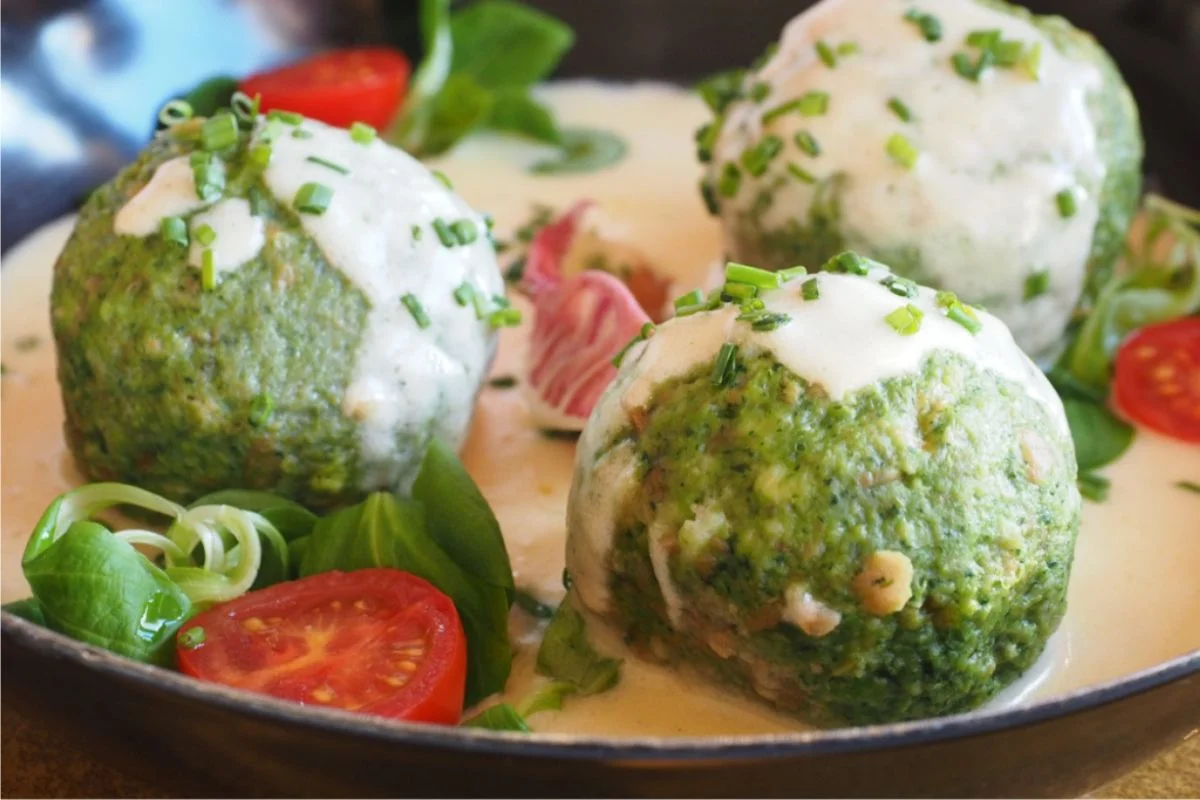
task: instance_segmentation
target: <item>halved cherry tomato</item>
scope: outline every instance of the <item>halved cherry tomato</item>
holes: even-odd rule
[[[384,48],[361,48],[330,51],[291,65],[251,76],[242,81],[239,89],[251,97],[261,94],[261,110],[290,110],[335,126],[348,127],[355,121],[361,121],[381,130],[388,125],[404,98],[410,73],[410,63],[402,52]]]
[[[332,571],[253,592],[197,615],[181,629],[176,642],[180,671],[198,678],[300,702],[413,721],[454,724],[459,720],[465,691],[466,641],[457,612],[451,599],[417,576],[391,569],[377,568],[345,573]]]
[[[1139,329],[1126,341],[1118,352],[1115,363],[1114,398],[1119,409],[1134,422],[1180,440],[1200,443],[1200,318],[1191,317]]]

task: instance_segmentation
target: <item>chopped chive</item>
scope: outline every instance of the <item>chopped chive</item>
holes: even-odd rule
[[[709,163],[712,159],[712,151],[720,131],[720,126],[716,123],[706,123],[696,130],[695,139],[697,146],[697,158],[702,163]]]
[[[705,180],[701,180],[699,186],[702,199],[708,212],[711,216],[715,216],[719,214],[720,209],[716,190],[711,181]]]
[[[192,153],[189,159],[197,195],[200,200],[207,202],[213,202],[220,198],[224,191],[226,182],[225,177],[224,164],[213,154],[202,151],[197,151]]]
[[[810,117],[823,115],[828,111],[830,95],[826,92],[820,91],[809,91],[799,98],[797,109],[801,115]]]
[[[453,185],[449,178],[441,170],[432,170],[432,176],[442,184],[446,188],[453,191]]]
[[[1031,79],[1035,81],[1040,81],[1041,68],[1042,44],[1039,40],[1025,50],[1018,65],[1021,69]]]
[[[1024,45],[1021,41],[1010,40],[997,42],[991,49],[997,66],[1006,68],[1010,68],[1018,65],[1021,61],[1024,50]]]
[[[518,384],[518,379],[512,375],[501,375],[489,379],[488,386],[495,389],[510,389],[514,387]]]
[[[460,307],[465,307],[471,304],[475,295],[475,289],[471,284],[464,282],[457,287],[453,293],[454,299]]]
[[[432,226],[442,245],[446,247],[453,247],[458,243],[457,239],[450,226],[440,217],[433,219]]]
[[[201,129],[201,141],[204,149],[210,151],[220,151],[237,144],[239,135],[237,120],[231,113],[223,112],[211,117],[204,122]]]
[[[771,92],[771,87],[767,82],[758,81],[751,87],[750,94],[751,99],[756,102],[760,102],[766,98]]]
[[[960,302],[949,307],[945,311],[947,318],[957,323],[974,335],[982,329],[982,325],[974,315],[968,306]]]
[[[309,155],[307,161],[330,169],[343,175],[348,175],[350,170],[345,167],[318,156]]]
[[[251,147],[248,152],[248,156],[251,166],[261,171],[269,165],[272,155],[272,146],[268,143],[260,143]]]
[[[918,22],[922,16],[922,12],[915,8],[909,8],[903,16],[904,20],[912,22]]]
[[[782,283],[787,283],[794,279],[808,274],[807,268],[799,265],[783,269],[776,273],[779,277]]]
[[[755,331],[762,332],[767,332],[772,331],[791,321],[791,316],[785,313],[768,313],[762,314],[751,322],[751,326]]]
[[[256,217],[262,217],[266,215],[268,211],[268,202],[263,192],[257,187],[250,187],[247,192],[247,200],[250,207],[251,216]]]
[[[253,99],[241,91],[237,91],[233,95],[230,102],[230,108],[241,124],[248,127],[257,121],[261,104],[261,95],[256,94]]]
[[[803,282],[801,286],[801,296],[806,301],[813,301],[819,299],[820,294],[818,280],[815,276]]]
[[[644,324],[636,335],[614,355],[611,361],[614,367],[619,368],[628,352],[633,346],[650,338],[656,332],[656,328],[653,323],[647,323]]]
[[[1000,41],[1001,33],[1000,29],[989,29],[985,30],[977,30],[969,32],[965,41],[968,46],[984,49],[990,48]]]
[[[414,241],[421,241],[423,237],[423,228],[419,225],[413,224],[410,230],[411,236]]]
[[[478,232],[475,222],[469,219],[460,219],[450,225],[450,229],[458,245],[468,245],[476,241],[478,236]]]
[[[485,320],[493,310],[490,305],[488,296],[483,291],[473,291],[471,298],[477,320]]]
[[[181,217],[175,216],[170,216],[162,219],[160,223],[160,232],[164,240],[185,247],[189,245],[189,238],[187,224]]]
[[[743,283],[736,283],[726,282],[722,287],[721,291],[723,295],[736,300],[747,300],[757,296],[759,290],[755,286]]]
[[[350,136],[353,141],[361,145],[368,145],[376,138],[377,132],[375,128],[363,122],[354,122],[349,129]]]
[[[760,120],[764,125],[772,123],[776,119],[794,111],[799,111],[799,99],[794,99],[769,109],[762,114]]]
[[[888,100],[887,106],[902,122],[909,122],[912,120],[912,113],[906,104],[898,98],[893,97]]]
[[[889,157],[898,164],[908,170],[912,170],[918,161],[920,153],[907,137],[899,133],[894,133],[887,141],[885,148]]]
[[[202,290],[207,292],[215,290],[216,285],[215,255],[211,249],[204,249],[201,254],[201,282]]]
[[[866,275],[869,271],[869,260],[853,251],[844,251],[830,259],[822,266],[821,271],[847,274]]]
[[[698,304],[693,304],[676,307],[675,312],[675,317],[684,317],[707,310],[712,310],[704,303],[696,303]]]
[[[727,386],[733,378],[736,368],[736,360],[738,349],[737,345],[730,343],[723,343],[715,360],[710,382],[715,386],[720,387]]]
[[[930,42],[938,42],[942,37],[942,27],[940,22],[937,18],[930,14],[924,13],[916,9],[910,9],[904,14],[904,19],[915,24],[925,39]]]
[[[982,71],[972,60],[969,54],[960,51],[953,54],[951,61],[954,68],[957,74],[965,79],[977,82]],[[982,64],[982,55],[980,62]]]
[[[820,155],[821,151],[820,145],[814,136],[809,131],[799,131],[794,135],[794,140],[798,148],[805,153],[811,156],[815,157]]]
[[[193,234],[196,241],[203,247],[209,247],[216,239],[216,232],[209,224],[205,223],[198,226]]]
[[[194,649],[205,643],[206,639],[205,629],[201,626],[195,626],[183,632],[178,639],[179,645],[185,649]]]
[[[1065,219],[1073,217],[1077,211],[1077,200],[1073,189],[1068,188],[1059,191],[1055,196],[1056,203],[1060,216]]]
[[[1041,270],[1028,275],[1024,283],[1024,300],[1028,301],[1045,294],[1049,291],[1050,279],[1050,275],[1049,270]]]
[[[734,283],[745,284],[762,289],[774,288],[780,285],[780,278],[779,274],[748,265],[728,261],[725,268],[725,279],[727,283]]]
[[[1094,472],[1081,472],[1078,476],[1078,487],[1081,495],[1085,498],[1094,502],[1105,502],[1108,498],[1111,484],[1110,480]]]
[[[827,44],[824,40],[818,40],[815,45],[815,49],[821,61],[829,68],[836,68],[837,62],[837,55],[834,49]]]
[[[651,322],[645,322],[640,329],[640,334],[643,339],[648,339],[655,334],[656,330],[655,324]]]
[[[861,49],[857,43],[853,41],[841,42],[837,47],[836,51],[839,56],[846,56],[858,54],[861,50]]]
[[[500,308],[507,308],[511,306],[511,303],[507,297],[503,295],[497,295],[493,294],[491,297],[493,304]]]
[[[159,113],[158,119],[161,125],[165,127],[171,127],[174,125],[191,119],[194,113],[193,107],[185,100],[180,99],[168,102],[162,108]]]
[[[674,306],[676,310],[691,305],[701,304],[704,300],[704,294],[700,289],[696,289],[674,300]]]
[[[817,178],[810,172],[794,162],[789,162],[786,167],[789,173],[798,180],[807,184],[816,184]]]
[[[947,309],[959,302],[957,295],[953,291],[936,291],[935,302],[940,308]]]
[[[765,173],[771,160],[775,158],[783,149],[783,141],[779,136],[768,135],[754,145],[745,149],[741,155],[741,164],[749,174],[755,177],[760,177]]]
[[[268,393],[260,393],[253,398],[250,406],[249,421],[252,426],[256,427],[260,427],[266,424],[272,415],[274,410],[274,402],[272,396]]]
[[[904,336],[913,335],[919,331],[924,314],[920,309],[910,303],[900,307],[886,316],[885,321],[898,333]]]
[[[286,124],[295,126],[303,122],[304,118],[301,114],[293,112],[276,109],[268,112],[268,120],[277,120]]]
[[[430,327],[431,321],[425,311],[423,306],[417,297],[411,293],[407,293],[400,298],[402,303],[414,319],[420,329],[426,329]]]
[[[1175,487],[1187,491],[1197,494],[1200,494],[1200,483],[1184,480],[1182,480],[1175,483]]]
[[[321,183],[309,182],[302,185],[294,198],[293,205],[299,212],[317,215],[323,214],[330,204],[333,194],[333,190]]]
[[[295,128],[291,133],[291,137],[297,139],[311,139],[313,136],[312,132],[302,128]]]
[[[893,275],[889,275],[879,282],[891,292],[899,297],[912,298],[917,296],[917,286],[913,281]]]
[[[720,195],[726,198],[732,198],[737,194],[741,183],[741,174],[740,170],[734,162],[727,162],[724,166],[718,182],[717,189]]]

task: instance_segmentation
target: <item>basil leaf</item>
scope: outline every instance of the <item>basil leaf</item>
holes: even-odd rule
[[[405,142],[405,147],[413,154],[422,157],[438,155],[448,150],[461,139],[486,122],[491,112],[494,98],[492,93],[478,85],[470,76],[454,74],[449,77],[440,93],[427,104],[428,121],[421,138]]]
[[[507,636],[508,599],[504,590],[476,580],[459,566],[428,532],[425,521],[426,508],[418,501],[402,501],[387,493],[373,493],[362,503],[320,519],[306,543],[299,574],[305,576],[333,570],[351,571],[371,567],[388,567],[412,573],[426,580],[452,599],[458,611],[467,640],[468,660],[465,704],[469,706],[504,688],[511,668],[511,648]]]
[[[559,606],[547,628],[537,654],[536,669],[538,674],[571,684],[580,695],[596,694],[611,688],[619,682],[621,661],[599,655],[587,640],[584,618],[575,607],[569,595]]]
[[[0,609],[26,620],[42,626],[46,625],[44,615],[39,602],[33,598],[27,598],[2,605]]]
[[[551,681],[536,690],[521,703],[517,712],[525,718],[545,710],[561,710],[565,697],[577,692],[575,685],[565,681]]]
[[[1130,445],[1134,436],[1134,429],[1116,417],[1101,405],[1074,397],[1063,397],[1063,404],[1074,442],[1077,462],[1081,473],[1099,468],[1118,459]]]
[[[453,46],[453,72],[470,75],[483,87],[492,89],[529,86],[547,77],[574,43],[574,33],[570,27],[551,16],[525,5],[507,0],[481,0],[453,15],[450,24]]]
[[[537,162],[530,168],[531,172],[542,175],[559,174],[573,174],[596,171],[617,163],[623,159],[628,149],[623,139],[610,132],[596,129],[578,128],[562,129],[562,148],[560,153],[553,158]]]
[[[510,704],[500,704],[488,708],[471,718],[461,723],[461,727],[472,727],[496,731],[530,732],[529,728],[518,712]]]
[[[48,627],[83,641],[143,662],[166,664],[172,659],[174,635],[192,611],[188,597],[167,575],[127,543],[116,538],[106,527],[92,521],[75,521],[60,538],[24,565],[24,572]]]
[[[1103,502],[1108,499],[1111,482],[1105,477],[1093,472],[1081,472],[1078,477],[1078,485],[1081,495],[1085,498],[1094,502]]]
[[[558,145],[562,143],[562,135],[549,109],[532,98],[527,89],[506,89],[497,92],[487,124],[491,129],[521,136],[549,144]]]
[[[435,438],[431,441],[412,489],[412,498],[424,504],[428,533],[467,575],[474,579],[503,590],[510,605],[515,588],[511,566],[499,525],[488,503],[451,448]]]

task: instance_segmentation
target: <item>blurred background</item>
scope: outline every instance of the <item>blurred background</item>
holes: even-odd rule
[[[160,104],[218,73],[240,77],[333,45],[384,43],[404,49],[415,62],[419,57],[416,0],[4,0],[0,15],[0,246],[5,250],[37,227],[74,208],[89,191],[129,161],[149,136]],[[528,0],[574,26],[578,40],[558,71],[561,76],[591,76],[624,80],[644,78],[689,82],[722,68],[749,63],[778,33],[785,21],[811,3],[801,0]],[[1189,204],[1200,205],[1200,0],[1026,0],[1023,4],[1040,13],[1060,13],[1094,34],[1115,58],[1138,99],[1147,141],[1149,187]]]

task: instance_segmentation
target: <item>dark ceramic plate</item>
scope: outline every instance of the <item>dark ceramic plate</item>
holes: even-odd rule
[[[199,682],[113,656],[4,614],[1,633],[4,705],[75,736],[115,766],[187,794],[386,795],[1016,795],[1075,795],[1100,786],[1200,726],[1200,651],[1124,679],[1025,708],[996,713],[976,713],[910,724],[687,743],[550,736],[527,737],[399,724],[288,704]],[[243,73],[328,43],[390,41],[412,49],[415,2],[282,0],[100,0],[89,2],[10,0],[4,8],[0,80],[3,84],[2,241],[4,249],[73,207],[79,197],[117,170],[145,141],[154,111],[164,98],[216,72]],[[536,3],[573,22],[581,39],[563,67],[565,74],[685,80],[751,59],[805,3],[792,0],[545,0]],[[1189,0],[1044,0],[1026,3],[1039,12],[1060,12],[1096,34],[1118,61],[1143,109],[1150,185],[1184,202],[1200,204],[1200,98],[1193,79],[1200,74],[1200,4]]]

